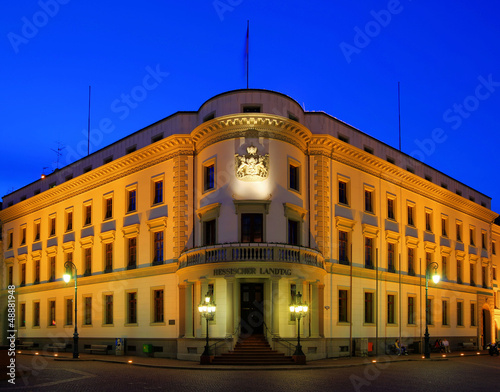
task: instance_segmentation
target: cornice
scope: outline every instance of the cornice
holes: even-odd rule
[[[156,143],[143,148],[79,176],[73,179],[7,208],[0,212],[0,219],[3,223],[11,221],[30,213],[40,210],[121,178],[168,160],[179,155],[191,155],[193,152],[193,145],[190,135],[173,135]]]
[[[498,214],[448,190],[430,182],[420,177],[384,160],[337,139],[330,135],[312,135],[309,145],[309,153],[312,155],[322,155],[327,156],[336,161],[363,171],[440,203],[454,209],[475,217],[484,221],[490,224],[498,215]]]
[[[276,115],[261,113],[253,113],[243,114],[239,114],[229,115],[216,118],[200,125],[191,132],[191,136],[198,152],[215,143],[225,140],[243,137],[261,137],[279,140],[287,142],[297,147],[304,152],[311,137],[311,131],[301,124],[287,118]]]

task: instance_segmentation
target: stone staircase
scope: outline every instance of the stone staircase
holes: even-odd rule
[[[263,335],[252,335],[244,339],[240,338],[233,350],[213,358],[212,364],[217,365],[234,365],[238,366],[261,365],[289,365],[295,363],[291,357],[272,349]]]

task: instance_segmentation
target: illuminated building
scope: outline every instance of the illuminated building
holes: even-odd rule
[[[2,260],[4,289],[10,280],[17,286],[18,335],[21,340],[38,342],[40,346],[64,337],[70,344],[73,328],[73,288],[62,281],[64,263],[70,259],[78,268],[80,351],[92,344],[114,344],[115,338],[125,338],[127,353],[140,355],[144,344],[153,344],[155,355],[198,360],[204,345],[204,322],[196,309],[206,292],[212,294],[218,310],[209,325],[211,341],[226,339],[218,350],[230,349],[241,332],[266,334],[271,346],[282,352],[296,338],[297,324],[288,307],[299,292],[310,309],[301,322],[301,342],[308,359],[341,356],[368,347],[382,355],[397,337],[409,345],[422,340],[425,311],[424,296],[426,262],[437,262],[443,280],[429,286],[430,334],[432,339],[446,337],[454,350],[462,343],[472,341],[476,345],[493,338],[499,314],[494,311],[500,232],[487,196],[322,112],[306,112],[290,97],[266,90],[239,90],[220,94],[205,102],[197,112],[178,112],[4,197],[0,219],[3,225]]]

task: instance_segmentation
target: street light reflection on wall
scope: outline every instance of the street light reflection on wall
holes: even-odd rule
[[[426,268],[426,277],[425,281],[426,285],[425,290],[425,323],[424,346],[425,344],[424,351],[424,358],[430,358],[430,344],[428,328],[429,320],[429,314],[430,310],[428,306],[428,283],[430,278],[431,268],[433,271],[432,280],[435,284],[439,283],[440,279],[440,275],[438,273],[438,264],[435,262],[429,262]]]
[[[74,269],[75,291],[75,295],[74,304],[75,302],[74,311],[75,317],[74,321],[75,325],[73,337],[73,358],[79,358],[78,341],[79,338],[77,326],[77,269],[74,263],[70,261],[66,261],[64,265],[66,272],[63,276],[63,280],[67,283],[71,280],[72,274],[72,270]]]

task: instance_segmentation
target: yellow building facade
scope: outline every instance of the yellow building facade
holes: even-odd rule
[[[322,112],[305,112],[294,100],[282,94],[264,90],[237,90],[214,96],[194,112],[179,112],[4,197],[0,220],[2,224],[2,289],[16,285],[16,320],[19,339],[44,346],[55,341],[71,344],[75,321],[80,335],[80,351],[94,344],[114,345],[116,338],[124,338],[127,354],[143,355],[143,345],[151,344],[155,355],[197,361],[205,344],[205,321],[198,312],[198,305],[207,292],[217,304],[216,317],[209,323],[209,335],[217,353],[230,350],[241,334],[264,334],[272,347],[289,355],[297,336],[297,323],[301,322],[302,345],[308,360],[369,352],[383,354],[396,338],[419,350],[425,328],[425,289],[426,265],[436,262],[442,279],[438,284],[428,283],[429,327],[431,339],[448,338],[453,351],[467,342],[478,348],[498,336],[499,321],[496,272],[500,231],[490,198]],[[74,320],[74,286],[61,281],[65,262],[72,261],[78,269],[78,320]],[[310,308],[305,319],[297,321],[288,309],[299,293]],[[4,294],[3,313],[7,314]]]

